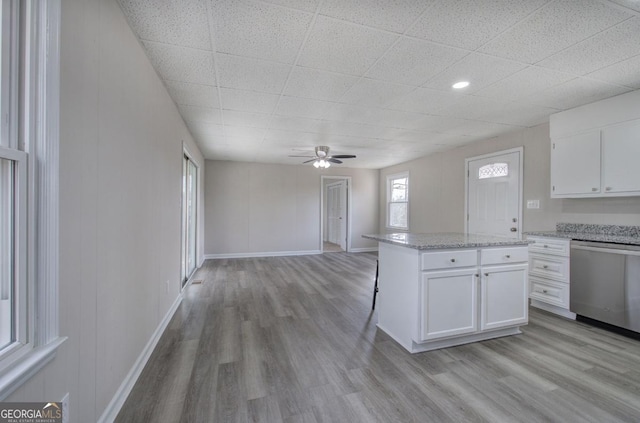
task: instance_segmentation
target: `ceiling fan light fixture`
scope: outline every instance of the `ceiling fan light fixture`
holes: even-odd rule
[[[323,159],[319,159],[313,162],[313,166],[316,168],[321,168],[325,169],[330,167],[331,163],[328,161]]]
[[[456,89],[460,89],[465,88],[470,85],[468,81],[460,81],[458,82],[453,84],[452,87],[452,88]]]

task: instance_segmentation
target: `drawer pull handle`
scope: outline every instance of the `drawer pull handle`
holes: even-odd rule
[[[548,292],[548,290],[544,289],[541,291],[545,294],[549,293]]]
[[[477,278],[481,276],[479,274],[475,274],[476,279]]]
[[[548,245],[546,244],[543,245],[544,248],[548,248]]]
[[[548,265],[543,265],[543,267],[542,265],[543,269],[548,269]]]
[[[508,254],[506,255],[505,256],[506,259],[510,259],[512,257]]]
[[[487,277],[489,276],[489,273],[484,273],[484,276]]]
[[[449,260],[453,263],[457,262],[456,261],[456,260],[457,259],[453,258]]]
[[[592,188],[593,193],[594,192],[598,191],[598,188]]]

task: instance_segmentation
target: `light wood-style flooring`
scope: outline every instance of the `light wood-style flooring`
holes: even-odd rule
[[[524,334],[413,355],[408,353],[376,327],[376,314],[370,311],[376,255],[337,253],[324,255],[207,261],[195,277],[204,283],[188,287],[182,303],[120,413],[116,422],[492,422],[640,422],[640,342],[531,308],[529,325],[523,328]]]

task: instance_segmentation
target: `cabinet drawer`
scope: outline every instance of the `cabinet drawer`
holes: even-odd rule
[[[477,258],[478,252],[474,249],[467,250],[459,250],[443,251],[422,253],[421,262],[422,270],[442,269],[475,266],[477,265]]]
[[[529,249],[525,246],[523,247],[515,247],[503,248],[485,249],[481,250],[481,265],[494,264],[504,264],[522,262],[528,262]]]
[[[555,255],[568,257],[570,250],[570,240],[559,239],[555,238],[546,238],[528,237],[528,240],[533,241],[533,243],[529,244],[529,250],[532,252]]]
[[[532,275],[538,276],[555,280],[559,282],[569,283],[569,272],[570,266],[568,257],[561,257],[550,255],[531,253],[529,259],[529,273]]]
[[[530,283],[531,287],[530,298],[567,309],[569,309],[569,285],[559,282],[534,277],[530,277]]]

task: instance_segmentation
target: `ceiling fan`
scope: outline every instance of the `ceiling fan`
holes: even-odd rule
[[[346,159],[355,158],[355,155],[329,155],[329,146],[315,146],[315,156],[306,155],[302,156],[295,155],[291,155],[288,157],[295,157],[312,158],[302,163],[304,164],[313,162],[313,166],[317,168],[327,168],[333,163],[339,164],[343,163],[341,159]]]

